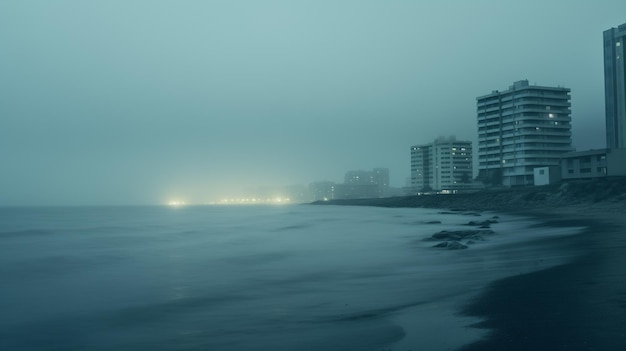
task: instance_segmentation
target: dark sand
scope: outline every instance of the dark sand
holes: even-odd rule
[[[605,200],[585,199],[555,191],[537,197],[537,189],[519,192],[469,195],[427,196],[387,199],[351,200],[330,202],[334,204],[392,207],[424,207],[447,208],[459,207],[468,210],[493,210],[535,217],[547,225],[562,226],[583,226],[588,228],[583,234],[568,238],[563,244],[582,253],[580,257],[571,263],[536,272],[510,277],[493,282],[473,301],[459,312],[463,315],[482,318],[483,322],[473,327],[484,328],[490,331],[486,338],[461,348],[462,351],[499,350],[503,351],[520,350],[626,350],[626,202],[623,195]],[[446,337],[443,330],[441,337]]]
[[[463,309],[462,314],[486,319],[476,327],[487,328],[492,331],[487,338],[462,348],[463,351],[504,350],[626,350],[626,213],[613,207],[598,205],[594,208],[579,205],[560,208],[548,211],[544,209],[525,213],[546,220],[547,225],[561,225],[588,226],[583,234],[571,238],[567,244],[575,246],[584,253],[580,258],[571,263],[536,272],[507,278],[494,282],[474,301]]]

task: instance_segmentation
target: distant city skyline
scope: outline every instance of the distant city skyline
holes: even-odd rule
[[[364,0],[299,2],[275,1],[188,2],[180,3],[155,0],[89,2],[73,0],[43,1],[6,1],[0,2],[0,47],[4,48],[0,71],[0,154],[1,166],[0,205],[111,205],[166,204],[172,201],[203,203],[259,186],[273,187],[342,179],[345,171],[389,167],[390,187],[402,187],[410,174],[409,147],[446,135],[476,142],[475,97],[522,79],[543,86],[565,86],[571,89],[573,146],[579,150],[605,147],[603,31],[625,22],[626,4],[622,1],[578,2],[529,0],[520,4],[483,0],[470,3],[454,0],[432,3]]]

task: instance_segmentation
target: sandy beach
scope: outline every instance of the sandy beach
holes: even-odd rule
[[[453,208],[468,210],[487,210],[533,217],[541,222],[543,226],[570,226],[586,228],[583,233],[564,240],[562,244],[581,252],[580,257],[569,263],[546,269],[496,280],[467,305],[461,308],[459,315],[483,319],[472,327],[488,331],[485,338],[460,348],[464,351],[509,350],[626,350],[626,204],[622,180],[612,194],[599,196],[598,189],[616,188],[614,184],[601,183],[576,185],[542,188],[529,188],[476,194],[420,196],[382,199],[333,201],[334,204],[394,207],[412,207]],[[591,191],[581,191],[580,187],[592,187]]]
[[[491,330],[487,338],[462,348],[463,351],[498,350],[626,350],[626,219],[620,205],[610,204],[596,204],[595,206],[579,205],[565,206],[549,210],[545,209],[527,210],[522,212],[545,221],[546,225],[585,225],[588,230],[574,238],[568,244],[577,246],[584,254],[574,262],[545,270],[507,278],[492,283],[481,296],[462,310],[462,314],[486,318],[478,327]]]

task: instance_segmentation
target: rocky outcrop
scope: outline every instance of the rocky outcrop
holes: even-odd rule
[[[451,250],[467,249],[469,245],[473,245],[480,241],[485,241],[484,236],[496,234],[492,229],[478,229],[476,230],[462,230],[448,231],[444,230],[433,234],[429,237],[425,238],[424,241],[440,241],[431,247],[435,248]],[[460,242],[465,240],[465,244]]]
[[[443,222],[436,220],[432,221],[426,221],[422,223],[424,224],[440,224]]]
[[[435,248],[444,248],[450,250],[468,249],[468,246],[464,245],[457,241],[445,241],[432,246]]]
[[[425,239],[428,241],[438,241],[451,240],[455,241],[466,240],[484,240],[483,235],[491,235],[495,233],[493,230],[487,229],[481,229],[479,230],[471,230],[449,231],[441,231],[434,234],[429,238]]]
[[[471,221],[466,224],[466,225],[471,226],[476,226],[480,227],[484,226],[488,227],[492,224],[498,223],[498,221],[496,220],[486,220],[484,221]]]

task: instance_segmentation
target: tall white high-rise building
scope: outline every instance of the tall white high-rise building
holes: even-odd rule
[[[573,150],[571,143],[571,128],[570,89],[561,87],[552,87],[529,85],[527,80],[516,82],[505,91],[496,91],[477,98],[478,139],[479,176],[493,184],[501,184],[506,186],[525,185],[533,185],[533,169],[537,167],[559,165],[559,159],[562,154]]]
[[[624,58],[626,42],[626,23],[616,28],[612,28],[603,32],[604,46],[605,99],[606,119],[606,140],[608,148],[626,148],[626,58]]]
[[[415,145],[411,147],[411,186],[415,191],[436,190],[456,190],[469,187],[473,177],[472,154],[472,143],[469,141],[458,141],[453,137],[449,138],[439,138],[431,143],[420,145]]]

